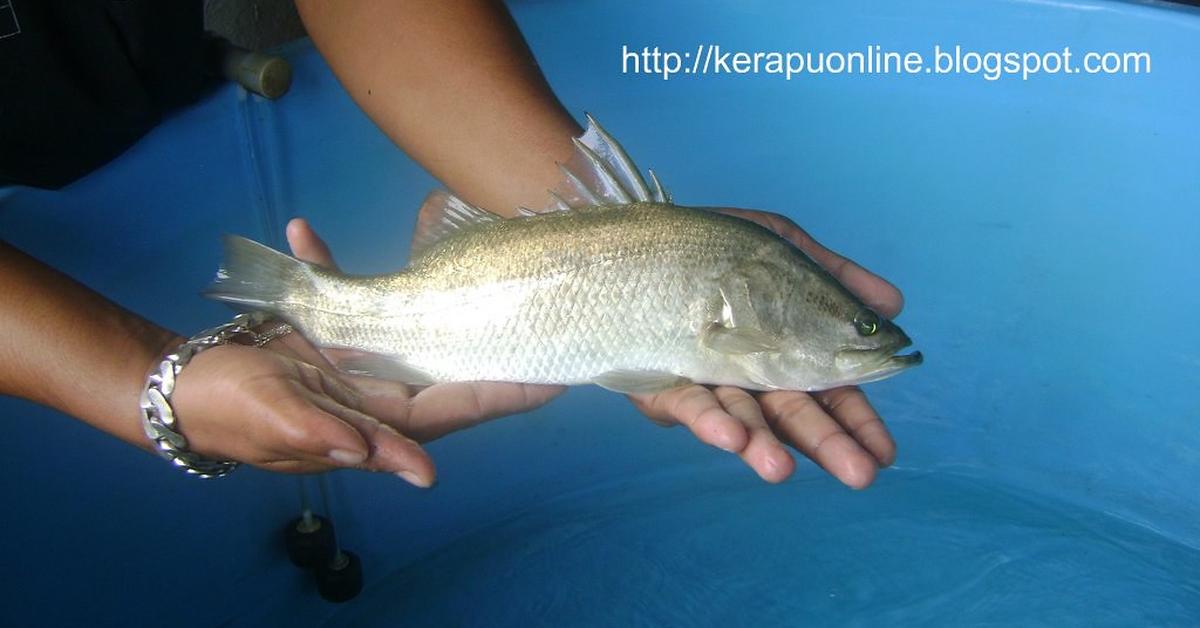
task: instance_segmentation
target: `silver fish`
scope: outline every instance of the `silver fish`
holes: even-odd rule
[[[675,206],[652,171],[649,187],[622,148],[589,117],[588,131],[576,141],[577,154],[564,169],[564,184],[552,192],[556,207],[505,220],[442,191],[431,195],[422,214],[436,218],[418,227],[411,264],[401,272],[373,277],[350,276],[305,263],[244,238],[226,237],[224,263],[207,295],[245,309],[267,310],[286,320],[319,347],[356,350],[337,364],[341,369],[420,385],[456,381],[498,381],[570,385],[592,383],[623,393],[656,392],[691,382],[737,386],[754,390],[818,390],[879,380],[922,362],[921,354],[895,355],[912,342],[899,327],[872,311],[802,252],[772,232],[750,221],[706,210]]]

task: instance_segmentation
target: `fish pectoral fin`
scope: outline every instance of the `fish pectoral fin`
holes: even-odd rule
[[[762,352],[779,352],[778,341],[770,335],[758,329],[743,327],[728,327],[722,324],[715,323],[708,326],[701,335],[703,345],[717,352],[729,355],[741,355]]]
[[[701,341],[703,345],[717,352],[729,355],[740,355],[762,352],[779,352],[779,340],[763,330],[751,296],[751,285],[753,273],[760,270],[750,265],[722,277],[720,288],[720,309],[717,322],[709,324],[701,333]]]
[[[602,374],[592,379],[593,383],[606,389],[625,394],[642,394],[655,393],[681,386],[689,385],[693,382],[687,378],[671,373],[660,371],[622,370],[614,370]]]
[[[403,383],[411,385],[430,385],[435,383],[434,379],[426,373],[406,363],[401,359],[395,357],[371,353],[352,352],[335,357],[331,360],[336,368],[348,374],[374,377]],[[331,353],[326,353],[327,357],[331,357]]]
[[[755,309],[751,285],[758,286],[760,290],[769,289],[770,283],[769,277],[765,280],[760,276],[763,272],[762,264],[750,262],[744,264],[736,270],[730,272],[721,277],[719,290],[721,311],[718,323],[728,328],[760,328],[760,319]]]

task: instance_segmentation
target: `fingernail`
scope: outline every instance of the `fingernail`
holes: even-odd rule
[[[767,471],[772,474],[779,469],[779,464],[772,456],[768,456],[764,459],[764,463]]]
[[[351,466],[360,464],[366,460],[366,454],[353,451],[338,449],[334,449],[329,452],[328,457],[340,464]]]
[[[421,488],[428,488],[431,484],[423,480],[416,474],[406,470],[395,473],[400,477],[411,484]]]

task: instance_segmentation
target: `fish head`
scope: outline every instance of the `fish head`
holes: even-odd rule
[[[898,353],[903,349],[912,345],[912,340],[899,326],[864,305],[856,313],[848,325],[844,323],[839,328],[840,343],[833,351],[833,374],[839,385],[860,384],[883,379],[922,363],[923,357],[919,351],[903,354]]]
[[[912,344],[912,340],[898,325],[871,309],[829,277],[817,290],[819,296],[805,295],[800,302],[794,302],[783,316],[792,321],[786,326],[790,342],[785,343],[775,370],[786,379],[804,379],[803,389],[816,390],[878,381],[922,363],[923,357],[919,351],[903,354],[898,352]]]

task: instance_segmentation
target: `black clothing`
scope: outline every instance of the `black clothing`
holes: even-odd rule
[[[117,156],[153,127],[168,109],[196,100],[208,84],[202,0],[0,0],[0,185],[14,183],[51,188],[61,187]]]

